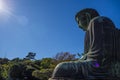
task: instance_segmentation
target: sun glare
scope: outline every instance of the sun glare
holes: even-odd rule
[[[6,10],[5,3],[4,5],[3,0],[0,0],[0,12],[4,12]]]
[[[0,14],[7,14],[11,13],[11,7],[6,0],[0,0]]]
[[[12,7],[9,5],[12,5],[8,2],[10,1],[4,0],[0,0],[0,19],[3,23],[3,21],[7,21],[10,17],[11,16],[13,16],[12,11]]]

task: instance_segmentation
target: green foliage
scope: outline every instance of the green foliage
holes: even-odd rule
[[[48,80],[51,76],[53,70],[51,69],[41,69],[43,70],[38,71],[40,70],[35,70],[32,74],[33,76],[41,80]]]
[[[0,80],[4,79],[3,78],[3,74],[2,76],[3,69],[1,68],[3,68],[0,64]]]
[[[40,69],[47,69],[51,67],[52,62],[52,58],[44,58],[41,60]]]
[[[4,64],[8,63],[9,59],[7,58],[0,58],[0,64]]]
[[[24,77],[24,71],[26,70],[26,66],[21,64],[14,64],[10,69],[9,74],[11,78],[16,79],[23,79]]]
[[[8,78],[8,74],[9,66],[7,64],[3,64],[2,67],[2,74],[3,78]]]
[[[0,79],[1,80],[8,79],[8,76],[10,68],[13,64],[7,61],[6,63],[6,59],[4,63],[3,61],[4,64],[0,64],[0,77],[3,79]],[[8,60],[8,59],[7,58],[7,60]]]
[[[0,80],[48,80],[48,78],[50,78],[54,69],[57,64],[64,61],[69,61],[77,59],[75,58],[75,54],[72,54],[67,52],[63,52],[56,54],[57,55],[53,58],[44,58],[40,60],[36,60],[35,57],[36,54],[32,52],[29,52],[27,56],[23,59],[21,59],[18,57],[11,60],[10,60],[6,58],[0,58]]]
[[[23,59],[21,59],[17,57],[17,58],[12,59],[11,61],[17,63],[18,61],[18,63],[23,61],[21,60]]]

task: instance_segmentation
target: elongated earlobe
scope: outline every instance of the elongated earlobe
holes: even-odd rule
[[[92,18],[90,14],[88,13],[86,13],[87,21],[88,25],[89,23]]]

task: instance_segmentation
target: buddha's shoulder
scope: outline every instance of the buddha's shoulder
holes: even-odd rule
[[[111,22],[113,21],[109,18],[104,16],[100,16],[93,18],[91,21],[91,22],[96,21],[94,22],[99,22],[99,23],[107,21]]]

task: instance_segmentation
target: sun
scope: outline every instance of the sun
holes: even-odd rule
[[[4,5],[3,0],[0,0],[0,12],[4,12],[5,10],[5,3]]]
[[[7,16],[11,15],[11,8],[7,2],[6,0],[0,0],[0,17],[2,15],[3,16]]]
[[[9,4],[7,4],[5,0],[0,0],[0,14],[4,14],[9,12],[10,11],[10,7]]]
[[[11,16],[13,16],[12,11],[11,12],[12,8],[10,5],[10,4],[8,0],[0,0],[0,22],[4,22],[8,21]]]

